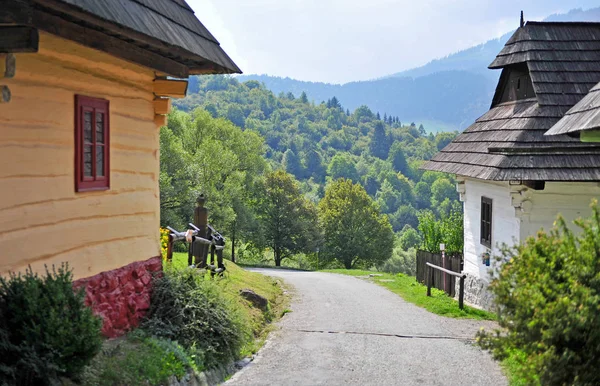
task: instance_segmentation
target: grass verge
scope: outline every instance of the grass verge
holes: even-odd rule
[[[446,295],[443,291],[432,288],[432,296],[427,298],[426,293],[427,287],[417,282],[414,277],[401,274],[396,275],[378,272],[376,276],[372,277],[373,281],[377,284],[382,286],[399,295],[405,300],[436,314],[448,317],[457,318],[481,320],[496,320],[495,314],[464,305],[463,311],[458,308],[458,302]],[[336,269],[323,271],[328,272],[360,277],[374,274],[370,271]]]
[[[151,385],[166,384],[173,375],[179,379],[186,374],[207,370],[197,361],[193,350],[187,350],[177,342],[152,336],[142,329],[138,329],[126,336],[118,339],[106,340],[101,351],[86,369],[81,384],[88,385]],[[284,295],[283,281],[252,272],[247,271],[228,261],[224,261],[227,268],[223,278],[217,277],[212,279],[223,296],[232,303],[241,319],[245,339],[239,353],[240,358],[252,355],[263,345],[268,333],[273,327],[272,322],[284,315],[288,304],[288,297]],[[269,300],[269,308],[264,312],[254,307],[239,295],[240,289],[249,289]],[[187,253],[174,253],[172,267],[176,269],[187,269]],[[206,274],[205,279],[210,280],[210,275]]]

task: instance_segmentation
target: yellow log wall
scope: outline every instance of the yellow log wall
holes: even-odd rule
[[[73,270],[75,279],[85,277],[160,255],[159,226],[159,131],[154,120],[153,71],[106,54],[41,32],[39,52],[34,54],[16,54],[17,70],[14,79],[0,79],[0,84],[9,86],[13,96],[11,102],[0,104],[0,273],[24,271],[29,264],[34,271],[43,272],[45,264],[49,266],[67,262]],[[75,193],[74,184],[74,98],[78,94],[110,100],[110,170],[111,186],[109,191]]]

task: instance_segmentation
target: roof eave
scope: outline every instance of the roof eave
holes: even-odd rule
[[[229,74],[242,73],[240,69],[217,44],[217,47],[226,63],[218,63],[180,47],[168,43],[130,28],[99,17],[82,9],[52,0],[32,0],[36,3],[32,7],[33,19],[32,24],[36,27],[51,33],[106,52],[121,58],[178,78],[185,78],[191,74]],[[120,56],[115,48],[107,51],[108,42],[116,39],[125,46],[136,46],[135,51],[140,52],[140,60],[136,60],[136,55],[125,51]],[[172,65],[166,66],[155,60],[141,60],[142,52],[147,52],[149,57],[159,56]],[[71,25],[73,29],[91,31],[93,36],[77,37],[78,32],[70,31],[64,28],[67,23]],[[49,18],[56,22],[61,22],[61,28],[55,27],[47,23]],[[178,68],[174,63],[179,63],[182,68]]]

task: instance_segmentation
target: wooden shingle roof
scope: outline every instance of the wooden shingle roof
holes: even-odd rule
[[[30,25],[65,38],[90,46],[150,67],[156,62],[155,68],[169,75],[180,77],[186,77],[191,74],[242,73],[238,67],[223,50],[215,38],[196,17],[194,12],[184,0],[1,0],[8,3],[16,3],[14,7],[27,8],[26,14],[30,16],[26,23],[16,23]],[[0,6],[0,21],[3,12]]]
[[[593,144],[583,144],[567,135],[545,136],[545,132],[554,126],[572,106],[581,100],[600,79],[600,23],[529,23],[518,29],[489,68],[503,68],[526,63],[537,97],[498,104],[494,106],[424,165],[424,169],[451,173],[464,176],[488,180],[509,181],[513,180],[576,181],[600,181],[600,146]],[[597,57],[599,61],[591,60]]]
[[[600,129],[600,82],[579,102],[568,111],[563,118],[546,133],[546,135],[552,136],[556,135],[573,133],[590,130],[596,130]]]
[[[507,42],[505,46],[488,68],[493,69],[503,68],[509,65],[521,63],[527,63],[534,88],[539,104],[546,106],[572,106],[580,100],[600,79],[600,23],[546,22],[529,22],[523,27],[519,28]]]

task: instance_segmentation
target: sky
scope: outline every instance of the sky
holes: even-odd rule
[[[518,27],[520,10],[524,10],[526,20],[541,20],[550,14],[565,13],[574,8],[588,9],[600,5],[596,0],[360,0],[187,0],[201,22],[207,27],[245,74],[265,74],[309,81],[336,83],[373,79],[419,66],[430,61],[500,36]]]

